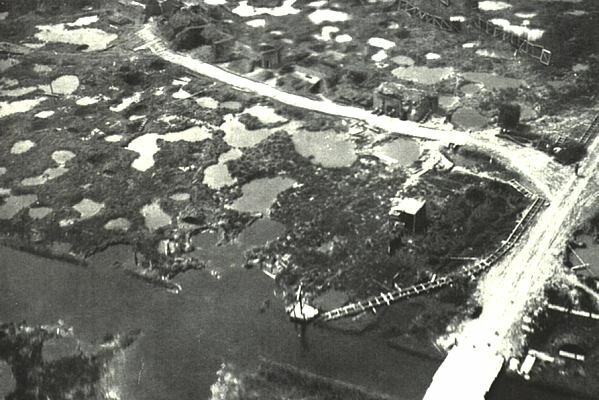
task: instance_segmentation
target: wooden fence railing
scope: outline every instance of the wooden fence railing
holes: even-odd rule
[[[489,268],[501,259],[508,251],[512,249],[521,238],[526,230],[540,210],[546,205],[546,200],[543,198],[534,194],[529,190],[518,184],[525,193],[530,193],[533,199],[532,203],[524,213],[522,217],[506,239],[501,244],[501,245],[485,258],[474,264],[468,266],[464,265],[460,270],[451,274],[426,282],[403,288],[395,286],[395,290],[369,297],[363,300],[330,310],[321,315],[320,320],[329,321],[358,314],[367,310],[376,310],[377,307],[390,304],[399,300],[417,295],[424,294],[446,287],[458,280],[464,277],[472,277]]]

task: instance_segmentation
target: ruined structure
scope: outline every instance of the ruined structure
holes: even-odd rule
[[[386,115],[399,118],[403,120],[420,121],[425,119],[438,108],[438,96],[434,93],[427,90],[408,87],[398,83],[390,82],[384,82],[376,88],[373,94],[373,106],[374,110]]]
[[[236,47],[236,41],[233,36],[219,28],[217,24],[211,19],[201,7],[181,8],[178,1],[172,0],[170,6],[165,8],[165,3],[161,3],[162,13],[160,24],[160,28],[164,35],[172,44],[175,49],[180,50],[193,51],[194,55],[206,62],[220,62],[229,60]]]
[[[332,85],[330,85],[329,79],[327,79],[328,72],[326,66],[322,65],[318,65],[317,68],[311,68],[300,66],[294,66],[294,75],[310,84],[309,92],[313,93],[327,93]]]
[[[225,61],[229,59],[235,48],[235,39],[230,35],[221,31],[212,24],[208,24],[201,26],[192,26],[184,29],[175,36],[174,43],[176,48],[184,50],[193,50],[194,54],[204,61],[213,62]]]

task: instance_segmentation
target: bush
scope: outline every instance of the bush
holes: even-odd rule
[[[561,163],[566,165],[573,164],[582,160],[586,156],[587,152],[585,145],[581,143],[573,141],[568,141],[562,148],[555,156],[556,160]]]

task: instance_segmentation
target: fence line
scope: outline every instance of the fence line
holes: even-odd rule
[[[472,277],[489,268],[501,259],[508,251],[512,249],[522,236],[537,214],[546,204],[546,200],[539,196],[535,195],[529,190],[518,184],[526,192],[532,194],[533,201],[531,205],[524,213],[522,217],[509,235],[501,244],[498,248],[486,257],[473,265],[468,266],[464,265],[459,271],[424,283],[420,283],[404,288],[395,285],[395,290],[384,293],[384,292],[361,301],[355,302],[323,313],[320,318],[325,321],[329,321],[358,314],[369,309],[375,311],[378,306],[389,305],[393,302],[409,297],[430,292],[450,285],[460,279],[466,277]]]
[[[479,14],[471,20],[468,25],[510,44],[516,48],[516,53],[522,53],[536,59],[541,63],[545,65],[550,65],[552,53],[541,45],[532,42],[512,32],[507,31],[502,27],[491,22]],[[443,30],[456,33],[460,31],[462,25],[460,21],[455,21],[431,14],[421,9],[407,0],[398,0],[398,9],[405,12],[411,16],[433,25]],[[449,0],[440,0],[445,6],[449,6]]]
[[[495,24],[479,15],[471,21],[471,25],[480,30],[492,36],[510,44],[515,47],[517,51],[528,55],[545,65],[549,65],[551,60],[552,53],[541,45],[533,43],[526,39],[512,32],[505,31],[501,26]]]
[[[448,19],[443,18],[429,13],[423,10],[406,0],[398,0],[398,9],[404,11],[411,16],[419,19],[425,22],[433,25],[443,30],[451,32],[459,32],[459,27]]]

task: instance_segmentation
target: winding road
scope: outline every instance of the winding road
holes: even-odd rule
[[[487,274],[481,279],[476,296],[483,309],[482,314],[476,319],[465,322],[452,338],[458,345],[453,347],[445,361],[437,372],[425,397],[426,400],[444,399],[482,400],[502,366],[505,359],[520,354],[524,338],[521,328],[521,319],[542,299],[545,285],[554,275],[561,262],[559,255],[583,210],[582,204],[589,205],[590,201],[584,201],[597,193],[593,177],[599,166],[599,137],[589,145],[589,155],[581,166],[583,177],[576,178],[571,169],[557,164],[547,155],[528,147],[522,147],[497,139],[491,131],[468,134],[454,130],[439,130],[385,116],[378,116],[365,109],[313,99],[285,92],[273,86],[244,77],[218,67],[170,50],[153,32],[153,27],[149,24],[137,33],[149,50],[169,62],[183,66],[194,72],[219,81],[244,91],[249,91],[288,105],[344,118],[355,119],[388,132],[445,143],[468,144],[504,161],[537,188],[552,203],[539,216],[519,245]]]

